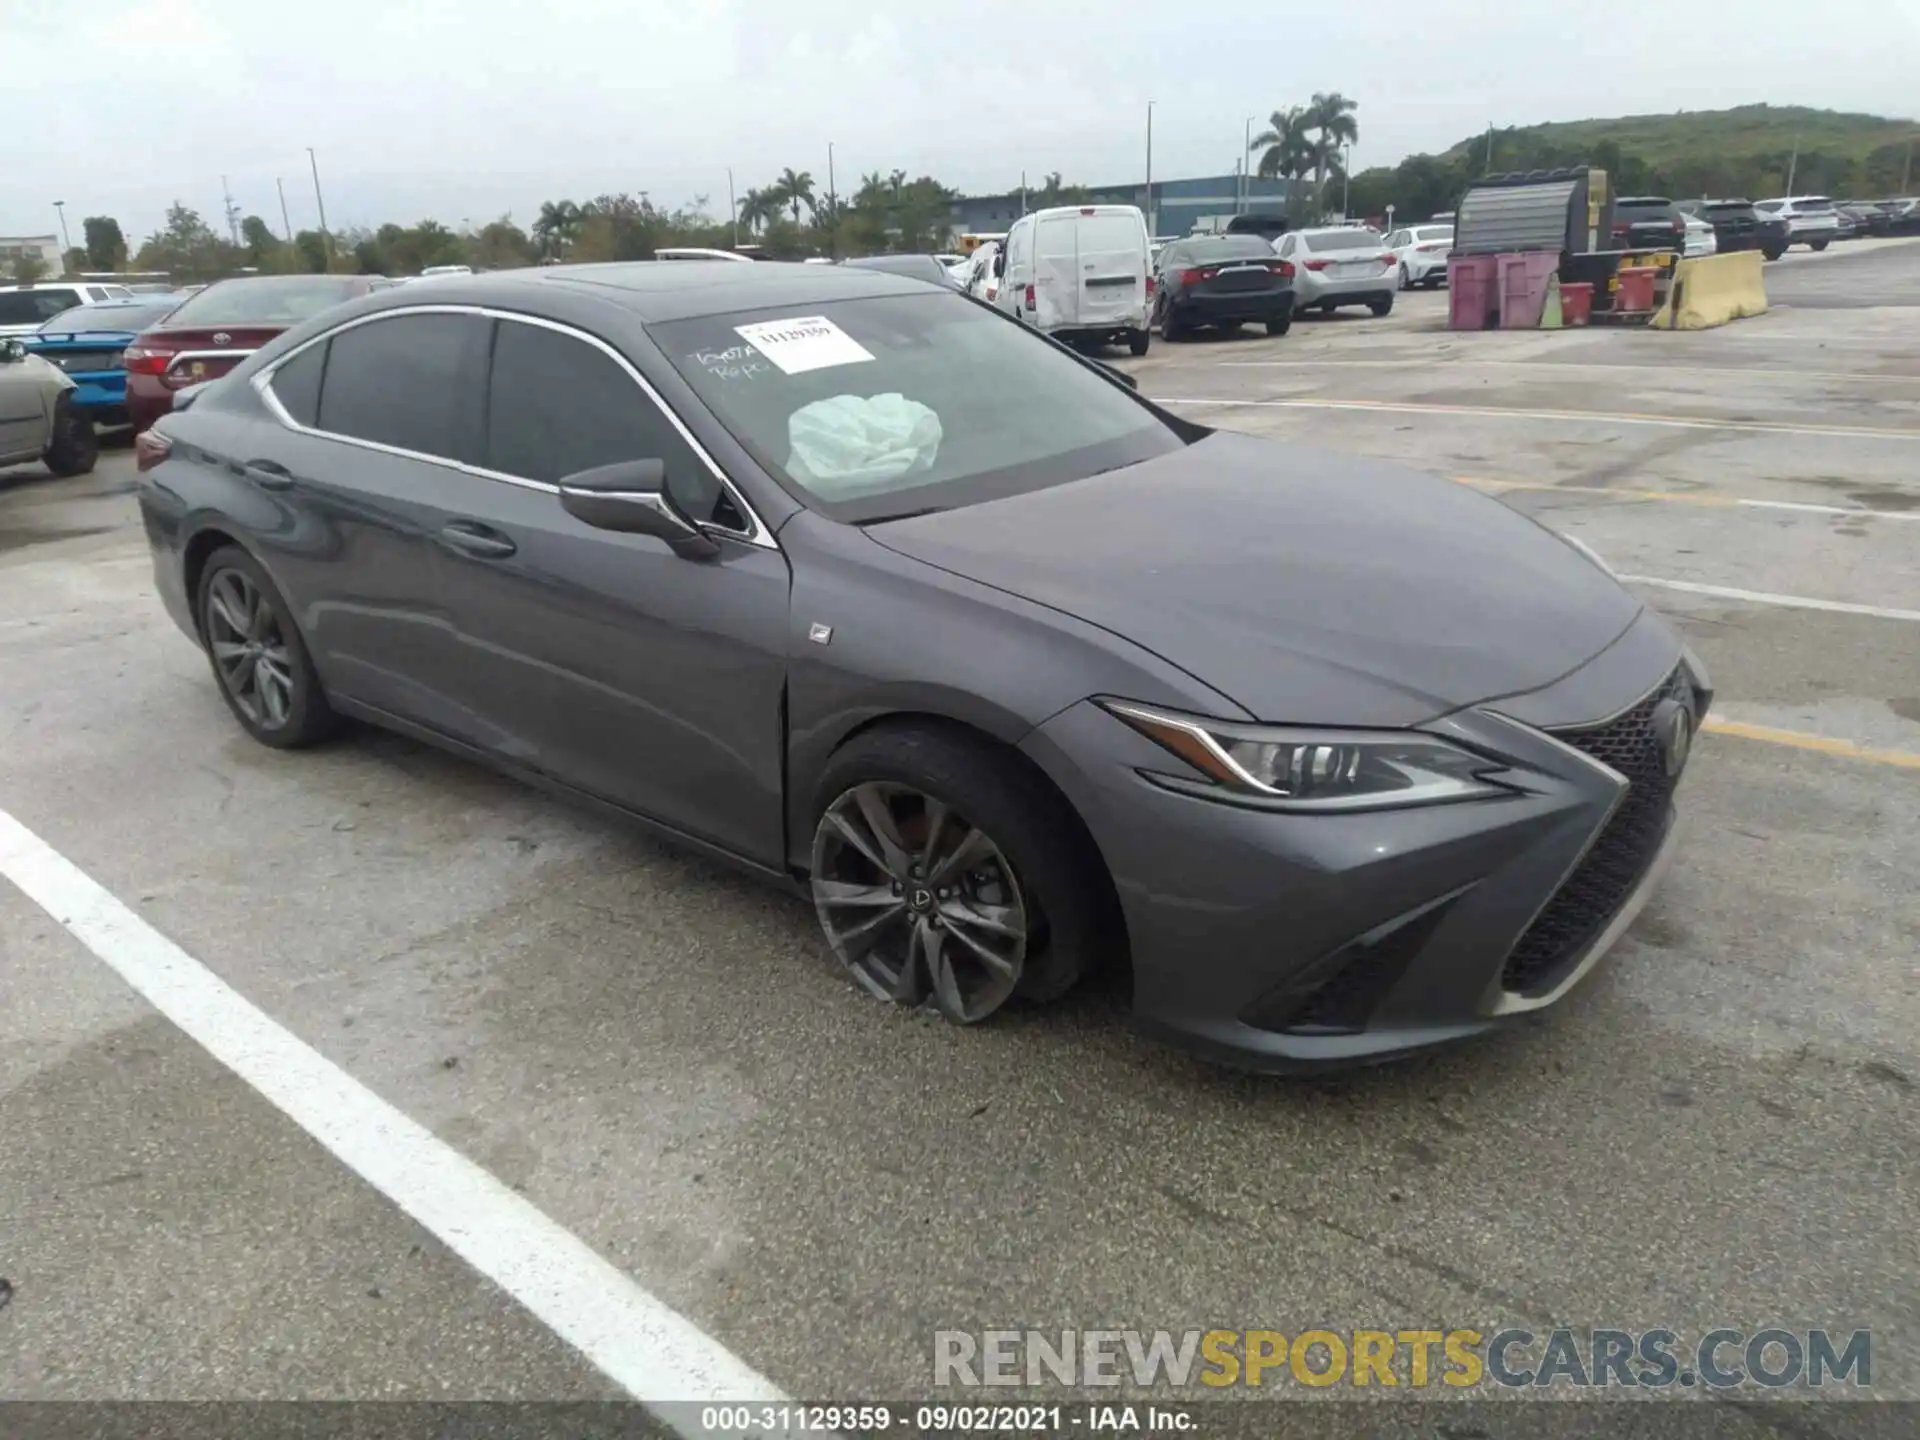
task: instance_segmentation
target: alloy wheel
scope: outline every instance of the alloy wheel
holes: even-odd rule
[[[855,980],[876,997],[913,1005],[931,996],[946,1018],[966,1025],[989,1017],[1014,993],[1022,975],[1030,931],[1029,906],[1016,873],[996,842],[952,807],[909,786],[873,780],[852,786],[828,807],[816,830],[812,860],[812,895],[829,944]]]
[[[218,673],[230,699],[246,719],[263,730],[278,730],[290,721],[294,702],[294,666],[276,611],[259,586],[244,572],[229,568],[216,575],[209,585],[205,624],[208,643]]]

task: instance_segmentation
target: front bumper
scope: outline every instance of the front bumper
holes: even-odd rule
[[[1649,771],[1650,755],[1632,753],[1655,703],[1683,694],[1698,718],[1712,694],[1662,622],[1647,614],[1602,656],[1541,692],[1443,718],[1427,728],[1507,760],[1526,774],[1525,793],[1489,801],[1350,815],[1307,815],[1248,808],[1173,792],[1142,776],[1180,768],[1167,754],[1090,702],[1067,710],[1029,737],[1025,748],[1064,788],[1098,843],[1116,884],[1131,941],[1136,1021],[1144,1029],[1243,1068],[1286,1071],[1377,1061],[1475,1035],[1561,999],[1593,969],[1644,906],[1674,850],[1672,783]],[[1578,746],[1596,746],[1619,764],[1602,764]],[[1608,721],[1615,739],[1593,739]]]

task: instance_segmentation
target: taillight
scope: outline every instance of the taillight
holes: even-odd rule
[[[1156,292],[1156,278],[1151,274],[1147,274],[1145,282],[1145,293],[1147,298],[1152,299]]]
[[[150,428],[136,436],[135,447],[136,471],[144,473],[154,468],[167,459],[170,453],[171,443],[166,436]]]
[[[173,351],[155,350],[139,347],[129,347],[122,352],[123,366],[128,373],[156,376],[164,374],[172,358]]]
[[[1308,270],[1318,272],[1326,270],[1331,262],[1324,259],[1312,259],[1304,262],[1305,266]]]
[[[1037,309],[1036,285],[1030,282],[1024,289],[1024,304],[1027,309]]]
[[[1270,262],[1267,267],[1272,273],[1282,277],[1292,277],[1295,272],[1291,261],[1282,260],[1275,262]]]
[[[1395,255],[1389,252],[1378,257],[1380,263],[1388,267],[1392,267],[1397,263]]]

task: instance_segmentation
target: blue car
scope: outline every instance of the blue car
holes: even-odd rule
[[[20,338],[26,349],[61,369],[76,383],[69,402],[75,413],[89,419],[96,427],[110,428],[129,424],[122,353],[140,332],[162,320],[189,297],[170,293],[101,301],[66,310],[46,322],[38,331]]]

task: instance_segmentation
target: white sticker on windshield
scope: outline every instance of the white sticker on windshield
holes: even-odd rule
[[[874,356],[823,315],[738,326],[735,331],[783,372],[790,375],[821,369],[874,360]]]

